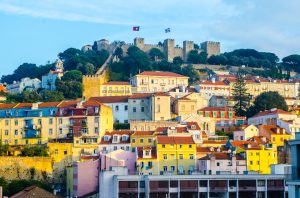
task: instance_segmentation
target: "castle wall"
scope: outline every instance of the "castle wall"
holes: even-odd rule
[[[177,56],[181,57],[183,59],[184,54],[183,53],[183,49],[181,48],[174,48],[174,53],[173,58]],[[172,58],[171,63],[173,60]]]
[[[100,85],[105,83],[108,82],[108,78],[107,71],[105,71],[103,75],[91,75],[83,76],[82,84],[83,88],[83,97],[87,100],[92,97],[95,97],[100,96]]]
[[[183,58],[184,62],[187,62],[188,56],[188,55],[190,52],[190,51],[194,50],[194,42],[192,41],[184,41],[183,44]]]
[[[209,57],[213,55],[220,55],[220,42],[207,41],[202,43],[201,44],[202,51],[203,50],[208,54],[208,58]]]

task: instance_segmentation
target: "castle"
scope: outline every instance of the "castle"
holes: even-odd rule
[[[175,45],[175,40],[173,39],[165,39],[163,43],[161,44],[145,44],[144,38],[135,38],[133,44],[125,44],[121,46],[124,53],[126,53],[129,47],[131,46],[135,46],[145,52],[149,52],[151,49],[156,48],[158,49],[165,54],[166,57],[169,62],[172,62],[174,58],[178,56],[182,58],[186,63],[187,61],[188,55],[190,51],[195,50],[194,41],[183,41],[183,47],[178,47],[178,45]],[[104,49],[109,51],[112,52],[115,48],[117,44],[115,42],[111,43],[107,40],[106,39],[102,39],[94,42],[93,46],[91,45],[86,45],[82,47],[82,50],[85,51],[92,50],[92,49],[101,51],[100,50]],[[205,41],[199,45],[199,49],[195,49],[201,52],[205,52],[209,55],[207,56],[209,57],[213,55],[219,55],[220,53],[220,42]]]

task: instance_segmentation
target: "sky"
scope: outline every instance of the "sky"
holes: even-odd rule
[[[145,37],[145,43],[154,44],[167,38],[173,38],[177,44],[181,46],[183,40],[192,40],[198,44],[207,40],[221,42],[221,52],[242,48],[253,48],[259,51],[265,51],[274,52],[281,58],[291,54],[300,54],[300,14],[299,10],[300,0],[187,0],[117,0],[111,1],[93,0],[0,0],[0,76],[10,74],[21,64],[25,62],[39,65],[55,61],[58,53],[70,47],[80,48],[86,44],[90,44],[105,37],[108,41],[120,40],[131,43],[135,37]],[[132,32],[132,26],[140,26],[140,32]],[[172,32],[165,34],[164,28],[170,28]]]

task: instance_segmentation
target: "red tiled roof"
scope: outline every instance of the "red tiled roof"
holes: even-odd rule
[[[203,140],[203,144],[226,144],[227,142],[227,140]]]
[[[157,152],[156,147],[137,147],[137,154],[139,159],[143,159],[144,158],[143,154],[143,150],[150,149],[151,149],[151,157],[150,159],[156,159],[157,157]],[[150,158],[148,157],[145,159],[149,159]]]
[[[13,108],[31,108],[32,107],[32,103],[20,103]]]
[[[2,84],[0,84],[0,92],[7,92],[6,87]]]
[[[104,85],[130,85],[130,83],[129,82],[115,81],[112,81],[104,83]]]
[[[149,76],[161,76],[176,77],[183,77],[188,78],[188,77],[175,73],[171,72],[167,72],[155,71],[145,71],[136,75]]]
[[[90,100],[83,103],[84,108],[85,107],[98,107],[102,105],[104,105],[99,102],[95,100]]]
[[[131,135],[136,136],[148,136],[153,135],[155,131],[136,131]]]
[[[171,96],[163,92],[157,92],[152,94],[155,96]]]
[[[129,96],[105,96],[101,97],[93,97],[89,99],[91,100],[95,100],[102,103],[115,103],[128,102],[128,100]]]
[[[0,103],[0,109],[9,109],[13,108],[18,104],[12,103],[8,104],[2,103]]]
[[[192,137],[191,136],[189,137],[175,137],[161,136],[157,136],[157,143],[160,144],[194,144],[194,141]]]
[[[270,134],[277,135],[277,134],[280,135],[287,134],[284,128],[281,128],[275,125],[263,125],[260,127],[263,127],[266,132]],[[277,132],[278,129],[278,134]]]
[[[279,114],[294,115],[290,112],[289,112],[279,109],[275,109],[277,110],[268,110],[260,112],[254,115],[252,118],[255,117],[257,117],[269,115]]]
[[[222,81],[214,81],[216,82],[209,81],[203,81],[199,83],[201,84],[199,85],[214,85],[225,86],[229,86],[229,85]]]
[[[150,97],[152,94],[150,93],[136,93],[138,94],[134,94],[129,97],[129,99],[141,99]]]
[[[45,190],[36,186],[30,186],[19,192],[11,196],[11,198],[30,198],[35,197],[52,198],[57,198],[61,196],[57,196],[52,193]]]
[[[78,102],[79,101],[73,100],[69,100],[71,101],[63,101],[57,106],[62,108],[67,107],[76,106]]]
[[[200,127],[197,122],[188,122],[186,123],[189,130],[200,130]],[[196,128],[191,128],[194,126]]]
[[[204,108],[197,110],[200,111],[227,111],[231,110],[227,107],[204,107]]]
[[[56,107],[61,103],[59,102],[45,102],[41,103],[37,106],[40,108],[55,107]]]
[[[114,131],[106,132],[102,138],[100,144],[112,144],[112,140],[113,140],[112,136],[115,135],[128,135],[129,137],[126,141],[123,141],[122,138],[120,139],[119,144],[128,143],[130,143],[130,138],[131,134],[133,134],[133,131],[127,130],[118,130]],[[105,139],[104,141],[104,136],[109,136],[111,137],[110,140],[106,141]]]

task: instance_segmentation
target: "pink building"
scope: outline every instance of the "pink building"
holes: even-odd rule
[[[135,152],[120,150],[115,150],[117,151],[113,151],[107,154],[101,154],[100,157],[100,170],[110,170],[110,167],[127,167],[129,172],[127,173],[130,174],[134,174],[135,172],[136,155]]]
[[[99,188],[99,159],[95,160],[91,160],[80,162],[74,162],[73,165],[73,195],[79,197],[83,197],[90,194],[95,194],[98,192]]]
[[[217,152],[215,153],[209,154],[206,156],[199,159],[198,158],[197,165],[198,171],[204,174],[219,174],[223,173],[232,174],[243,174],[246,169],[246,159],[242,156],[238,154],[234,155],[236,154],[228,153]]]

